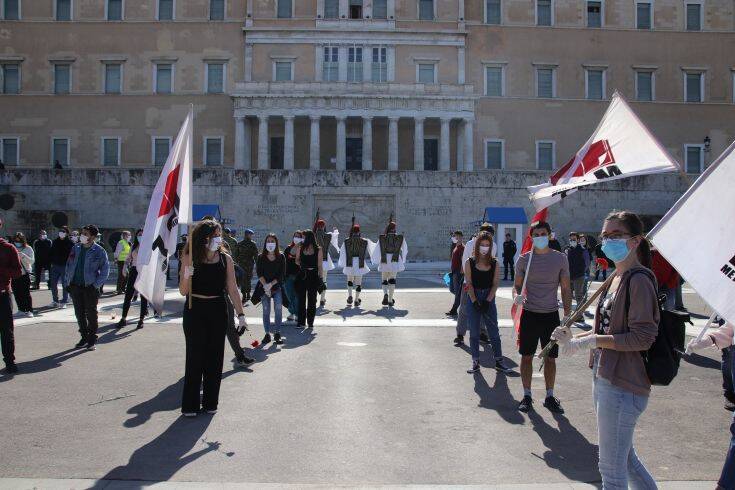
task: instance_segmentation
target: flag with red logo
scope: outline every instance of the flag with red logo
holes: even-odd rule
[[[178,224],[192,223],[192,184],[193,132],[193,105],[177,136],[151,197],[137,259],[138,276],[135,285],[136,290],[152,304],[155,311],[162,312],[166,282],[166,274],[169,259],[176,250]]]
[[[545,183],[528,187],[530,198],[538,212],[559,201],[582,186],[635,176],[676,171],[680,171],[680,167],[640,120],[622,96],[615,91],[608,108],[595,131],[578,152]]]
[[[733,143],[706,170],[649,233],[648,237],[667,261],[678,271],[712,309],[729,322],[735,323],[735,226],[735,193],[732,189],[735,178],[735,143]]]

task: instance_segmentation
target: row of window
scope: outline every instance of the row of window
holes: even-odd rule
[[[696,103],[705,101],[705,72],[697,69],[683,70],[683,101]],[[585,71],[585,98],[591,100],[607,99],[606,68],[600,67],[587,67]],[[556,67],[550,66],[535,66],[535,96],[541,98],[552,98],[557,97],[556,84]],[[655,90],[655,68],[638,68],[634,70],[635,76],[635,100],[642,101],[656,101]],[[505,88],[506,69],[504,64],[485,66],[485,96],[502,97],[506,95]],[[735,73],[733,81],[735,91]],[[732,99],[735,101],[735,92]]]
[[[123,63],[119,61],[103,61],[102,68],[102,92],[108,94],[120,94],[123,90]],[[171,62],[153,62],[153,89],[156,94],[169,94],[174,92],[175,64]],[[21,64],[17,62],[6,62],[0,61],[0,94],[17,94],[21,92]],[[226,87],[226,62],[206,62],[204,67],[205,73],[205,93],[216,94],[224,94]],[[53,90],[55,94],[67,94],[72,93],[72,69],[73,63],[68,61],[53,61]]]
[[[119,166],[121,162],[121,137],[101,137],[100,142],[100,163],[104,166]],[[203,142],[203,162],[207,165],[215,166],[224,164],[224,137],[217,137],[204,137]],[[18,165],[20,158],[20,139],[16,137],[0,137],[0,159],[4,165]],[[71,155],[70,138],[52,138],[50,144],[52,164],[68,168]],[[154,166],[163,166],[168,158],[173,138],[158,136],[151,139],[151,161]]]
[[[552,140],[536,140],[536,167],[540,170],[551,171],[557,168],[556,153],[556,142]],[[505,169],[505,144],[504,140],[485,139],[485,169]],[[203,142],[203,162],[209,166],[218,166],[223,164],[224,152],[224,137],[204,137]],[[121,139],[117,137],[102,137],[100,143],[100,163],[104,166],[120,166]],[[706,149],[704,144],[684,144],[685,166],[687,173],[697,174],[704,170],[704,158]],[[0,137],[0,155],[4,165],[18,165],[20,158],[20,140],[16,137]],[[54,165],[69,166],[70,158],[70,138],[51,138],[51,160]],[[151,160],[153,165],[162,166],[167,160],[171,147],[172,137],[151,137]]]
[[[109,21],[121,21],[125,19],[124,8],[125,4],[124,0],[105,0],[105,19]],[[54,0],[54,19],[58,21],[71,21],[74,17],[73,9],[74,5],[73,0]],[[2,3],[0,11],[4,20],[21,20],[21,0],[0,0]],[[175,19],[175,0],[157,0],[156,9],[156,18],[160,21],[170,21]],[[209,0],[209,19],[215,21],[225,19],[225,0]]]
[[[536,166],[538,170],[552,171],[558,167],[556,157],[556,142],[552,140],[537,140],[535,145],[536,149]],[[684,144],[684,164],[687,173],[696,174],[703,172],[705,163],[706,144]],[[505,168],[505,141],[497,139],[485,139],[485,168],[501,170]]]

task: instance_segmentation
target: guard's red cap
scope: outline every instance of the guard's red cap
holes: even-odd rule
[[[315,229],[322,228],[326,227],[326,222],[322,219],[320,219],[316,221],[314,227]]]

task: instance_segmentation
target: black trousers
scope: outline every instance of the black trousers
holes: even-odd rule
[[[125,263],[124,261],[117,261],[117,274],[118,272],[116,287],[116,293],[120,293],[124,292],[126,284],[126,280],[123,274]]]
[[[69,285],[69,291],[73,302],[75,315],[77,320],[81,337],[89,343],[93,343],[97,340],[98,318],[97,306],[100,292],[94,285],[84,287],[76,285]]]
[[[217,410],[223,365],[225,336],[227,328],[227,306],[224,296],[213,299],[192,298],[192,309],[188,308],[188,297],[184,308],[183,317],[183,326],[186,344],[186,358],[184,382],[182,401],[182,412],[187,413],[197,412],[200,408],[200,388],[203,384],[203,397],[201,401],[201,408],[205,410]]]
[[[511,280],[514,280],[515,273],[513,259],[511,258],[505,258],[504,256],[503,260],[504,270],[504,280],[507,280],[510,271],[510,276]]]
[[[34,264],[34,285],[35,289],[38,289],[40,284],[41,278],[43,271],[49,271],[49,279],[50,277],[50,270],[51,266],[50,261],[42,261],[36,260]]]
[[[0,340],[3,358],[6,365],[13,365],[15,360],[14,351],[14,327],[11,300],[9,292],[2,292],[0,295]]]
[[[136,292],[134,285],[138,274],[136,267],[131,267],[128,274],[125,289],[125,293],[122,311],[122,319],[126,319],[133,297]],[[147,300],[144,296],[140,295],[140,313],[139,320],[143,321],[148,312],[148,304]]]
[[[297,278],[295,285],[296,292],[298,296],[298,325],[313,327],[316,309],[319,280],[318,271],[305,271],[305,276],[302,280]]]
[[[19,311],[24,312],[28,312],[33,310],[31,294],[30,291],[31,283],[29,274],[25,274],[12,280],[12,284],[13,294]]]

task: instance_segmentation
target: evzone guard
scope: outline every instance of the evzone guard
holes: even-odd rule
[[[397,273],[405,270],[405,265],[407,254],[407,244],[403,235],[396,232],[396,224],[393,220],[392,214],[384,234],[379,236],[378,242],[371,255],[371,262],[378,265],[378,269],[381,273],[382,287],[384,294],[382,302],[383,306],[394,306],[395,302],[394,295],[395,290]]]
[[[313,229],[317,243],[323,252],[323,258],[322,279],[325,287],[327,283],[327,277],[328,271],[333,270],[335,267],[330,254],[330,247],[335,250],[339,250],[338,243],[339,232],[336,228],[331,232],[326,232],[326,222],[319,217],[319,210],[317,210],[316,220]],[[326,302],[326,287],[320,294],[320,307],[324,307]]]
[[[353,303],[353,286],[355,291],[354,302],[355,306],[361,305],[360,293],[362,289],[362,276],[371,271],[367,262],[371,255],[376,244],[368,239],[361,237],[359,224],[355,223],[355,219],[353,215],[352,224],[349,237],[343,243],[340,249],[340,253],[338,265],[342,268],[343,273],[347,276],[348,293],[347,304],[350,305]]]

